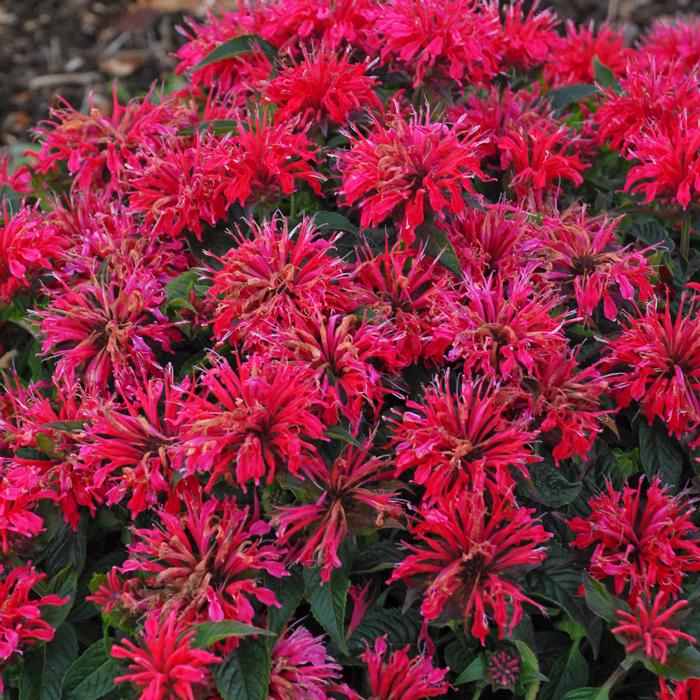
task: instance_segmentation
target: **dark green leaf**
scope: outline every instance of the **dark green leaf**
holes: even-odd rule
[[[337,569],[333,571],[328,582],[322,582],[320,568],[304,569],[305,596],[311,607],[312,613],[343,653],[347,654],[348,650],[345,641],[344,623],[348,589],[350,584],[349,579],[342,570]]]
[[[669,436],[663,424],[656,420],[650,427],[643,418],[639,425],[639,454],[645,473],[649,479],[658,476],[663,483],[674,485],[679,482],[683,464],[683,453],[676,440]]]
[[[68,566],[72,567],[78,573],[82,572],[85,564],[86,550],[86,536],[87,524],[85,518],[81,518],[76,532],[67,523],[63,523],[49,544],[45,553],[43,563],[43,568],[48,575],[53,576]]]
[[[238,127],[239,122],[235,120],[225,119],[219,120],[205,120],[198,124],[196,128],[199,133],[208,132],[218,135],[223,135],[236,132]],[[195,132],[195,127],[186,127],[180,131],[180,134],[185,135],[193,135]]]
[[[195,635],[191,642],[191,646],[202,649],[206,649],[216,642],[233,637],[245,637],[255,635],[273,636],[273,633],[267,630],[242,623],[237,621],[227,620],[216,622],[204,622],[194,626]]]
[[[274,60],[277,54],[277,50],[274,46],[257,35],[253,34],[245,34],[231,39],[225,42],[212,51],[193,68],[193,72],[215,63],[249,53],[258,48],[267,56],[269,60]]]
[[[627,233],[634,238],[648,245],[662,244],[669,250],[675,249],[675,243],[669,235],[667,229],[654,219],[635,219],[627,229]]]
[[[594,76],[596,84],[603,88],[611,88],[616,94],[620,94],[622,91],[621,85],[610,68],[605,65],[599,60],[598,56],[593,57]]]
[[[534,464],[530,468],[530,480],[528,484],[530,494],[536,501],[553,508],[561,507],[575,500],[581,491],[582,484],[569,482],[564,476],[561,471],[550,463],[545,460]]]
[[[214,667],[213,673],[216,686],[223,700],[265,700],[268,695],[268,689],[271,664],[269,651],[267,645],[263,639],[246,638],[242,640],[236,650],[221,664]]]
[[[359,554],[354,560],[352,564],[352,574],[365,574],[392,569],[403,557],[396,544],[383,540],[361,550]]]
[[[487,676],[487,667],[485,659],[483,655],[478,655],[458,677],[455,681],[455,685],[461,685],[474,682],[483,681]]]
[[[349,431],[340,425],[336,425],[325,431],[325,436],[330,439],[343,441],[356,447],[361,448],[362,446],[358,439],[352,435]]]
[[[77,586],[78,576],[76,572],[70,565],[50,579],[39,582],[35,587],[38,593],[43,596],[53,594],[57,595],[62,598],[70,599],[62,606],[46,606],[42,608],[42,619],[49,623],[52,627],[56,628],[61,625],[68,615],[71,609]]]
[[[614,622],[616,619],[616,610],[621,607],[620,602],[607,589],[603,583],[594,579],[586,572],[584,572],[583,580],[584,584],[585,600],[590,610],[595,614],[608,622]]]
[[[445,232],[439,229],[432,228],[426,243],[426,251],[431,258],[438,260],[441,265],[459,277],[462,275],[462,269],[456,253]]]
[[[63,700],[98,700],[112,691],[116,686],[114,679],[118,674],[120,670],[116,663],[107,655],[105,648],[104,641],[100,639],[89,647],[68,669],[63,680]]]
[[[667,655],[666,663],[662,665],[659,662],[647,659],[643,662],[647,668],[654,673],[667,679],[676,680],[684,680],[688,678],[700,678],[700,653],[695,647],[688,647],[678,652]]]
[[[609,693],[603,688],[585,687],[570,691],[564,696],[562,700],[607,700]]]
[[[543,96],[549,100],[553,109],[561,110],[574,103],[592,96],[598,92],[597,88],[591,84],[574,84],[552,90]]]
[[[577,640],[571,647],[569,652],[557,659],[549,673],[550,683],[542,687],[541,700],[557,700],[565,695],[570,691],[585,686],[588,681],[588,664],[579,649],[579,644]]]
[[[273,591],[281,607],[269,606],[268,611],[268,626],[271,631],[279,633],[294,613],[303,599],[304,593],[304,582],[300,568],[296,567],[291,570],[291,576],[276,579],[268,576],[266,586]]]
[[[78,651],[78,646],[75,633],[70,625],[64,624],[56,630],[53,640],[43,647],[25,655],[22,674],[20,681],[20,700],[59,700],[61,696],[62,679],[65,672],[76,659]]]
[[[393,648],[400,648],[417,641],[420,631],[421,621],[417,612],[411,609],[404,612],[398,608],[385,608],[366,613],[362,620],[348,641],[348,647],[351,653],[359,653],[364,650],[366,642],[373,646],[374,640],[381,636],[386,635]]]
[[[353,233],[357,233],[359,229],[344,216],[336,212],[330,211],[319,211],[314,214],[314,220],[317,227],[322,227],[330,231],[343,231]]]

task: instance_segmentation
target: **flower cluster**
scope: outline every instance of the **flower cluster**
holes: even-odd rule
[[[62,101],[36,131],[39,145],[19,168],[0,156],[0,667],[7,697],[33,697],[40,677],[50,693],[77,699],[87,684],[108,696],[154,700],[243,697],[278,700],[404,700],[471,695],[559,698],[607,695],[635,663],[634,694],[693,698],[700,683],[696,626],[700,544],[694,497],[700,441],[700,255],[696,241],[700,209],[700,20],[658,21],[631,47],[617,28],[561,22],[553,11],[519,0],[246,0],[183,27],[177,90],[153,88],[146,95],[82,114]]]

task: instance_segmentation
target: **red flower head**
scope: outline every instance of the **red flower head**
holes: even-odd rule
[[[203,502],[200,495],[185,498],[186,512],[178,515],[161,510],[157,511],[159,523],[150,528],[133,528],[133,542],[128,545],[129,556],[119,571],[132,577],[136,574],[140,575],[139,583],[132,587],[125,587],[120,604],[136,615],[153,609],[176,610],[180,621],[194,624],[205,621],[234,620],[251,624],[254,614],[252,599],[256,599],[265,605],[278,605],[274,594],[259,583],[260,571],[279,578],[288,574],[280,560],[284,551],[271,544],[264,544],[262,539],[270,530],[269,524],[250,515],[247,508],[239,508],[233,499],[219,500],[213,498]]]
[[[172,343],[180,339],[180,335],[159,308],[165,298],[163,285],[144,269],[136,268],[123,279],[107,271],[72,287],[59,278],[60,286],[51,293],[52,299],[48,307],[37,312],[43,337],[42,351],[58,356],[55,378],[72,385],[79,374],[84,377],[86,385],[97,390],[104,390],[112,380],[117,387],[127,387],[138,379],[145,379],[151,372],[160,373],[155,346],[172,353]]]
[[[677,202],[685,210],[692,201],[700,198],[700,115],[691,115],[686,111],[667,128],[660,126],[653,126],[630,137],[629,160],[636,159],[641,163],[633,166],[628,173],[624,190],[643,193],[645,204],[655,200]]]
[[[643,39],[639,48],[639,52],[642,58],[661,67],[669,67],[674,72],[687,75],[700,65],[700,16],[686,15],[681,19],[656,19],[651,28]]]
[[[622,333],[609,343],[608,350],[602,361],[603,370],[616,372],[610,379],[613,394],[620,407],[624,408],[634,400],[641,404],[641,409],[650,424],[656,416],[665,423],[669,433],[680,437],[700,426],[700,317],[698,313],[698,299],[692,300],[688,309],[684,311],[685,301],[684,295],[677,313],[673,315],[667,302],[663,311],[659,311],[657,300],[649,304],[644,311],[628,319]]]
[[[185,631],[178,620],[177,610],[173,609],[169,614],[163,614],[158,611],[151,611],[146,618],[143,635],[138,646],[127,639],[112,646],[111,653],[114,658],[130,660],[129,673],[115,678],[116,682],[129,682],[141,690],[140,700],[168,700],[175,698],[186,700],[194,700],[196,696],[192,686],[210,686],[212,682],[209,666],[213,663],[219,663],[223,659],[203,649],[193,649],[191,643],[195,634],[194,630]]]
[[[387,517],[395,519],[401,517],[402,509],[396,499],[396,493],[387,488],[393,474],[393,469],[379,458],[369,456],[367,447],[360,449],[348,447],[343,454],[334,461],[330,468],[323,462],[308,475],[311,483],[302,485],[315,501],[305,504],[279,508],[275,520],[278,526],[278,541],[284,545],[289,544],[298,533],[304,532],[289,556],[291,561],[301,563],[305,566],[320,565],[323,581],[329,581],[333,569],[341,566],[338,549],[350,530],[372,527],[381,527]]]
[[[679,630],[673,618],[679,610],[688,605],[688,600],[679,600],[666,609],[668,597],[664,592],[660,592],[651,600],[638,598],[632,613],[622,610],[616,610],[618,625],[611,631],[623,639],[626,645],[624,650],[629,654],[638,654],[665,665],[669,647],[674,647],[683,639],[693,644],[697,641],[694,637]]]
[[[537,459],[527,445],[536,437],[534,433],[526,431],[524,419],[510,420],[507,416],[508,406],[504,393],[492,384],[464,377],[453,391],[448,372],[441,380],[427,389],[422,403],[408,401],[403,416],[394,422],[393,438],[396,454],[397,476],[409,469],[415,469],[413,481],[424,486],[430,500],[448,500],[486,474],[489,480],[503,484],[510,482],[509,467],[513,467],[527,475],[527,464]]]
[[[558,41],[552,49],[551,59],[545,66],[545,79],[554,86],[582,83],[593,83],[595,79],[593,61],[595,56],[618,77],[625,72],[630,51],[624,47],[624,38],[621,32],[614,30],[603,24],[595,32],[592,21],[588,26],[577,27],[571,20],[566,22],[566,36]]]
[[[457,84],[485,82],[494,76],[498,67],[498,58],[495,45],[499,26],[497,18],[491,14],[480,11],[478,3],[473,0],[391,0],[384,5],[379,13],[374,27],[381,47],[381,60],[392,69],[407,71],[414,87],[427,83],[453,82]]]
[[[399,243],[390,248],[387,239],[384,251],[375,255],[368,246],[357,254],[360,259],[354,270],[358,299],[378,317],[387,321],[389,326],[383,326],[383,332],[396,347],[396,360],[399,365],[409,365],[421,358],[434,362],[441,362],[447,341],[438,325],[443,309],[456,302],[457,294],[452,290],[453,278],[436,260],[431,260],[422,250],[418,252]]]
[[[13,297],[18,291],[30,289],[40,277],[53,269],[53,261],[63,253],[69,243],[56,226],[39,213],[38,207],[31,208],[27,205],[22,206],[12,217],[8,211],[5,201],[2,210],[4,221],[0,221],[0,301],[10,303]]]
[[[655,587],[675,597],[680,593],[684,574],[700,570],[700,543],[696,526],[692,522],[693,509],[686,500],[669,495],[667,487],[662,487],[658,479],[654,480],[646,491],[643,504],[643,492],[641,480],[636,488],[624,487],[620,493],[609,482],[607,492],[593,498],[589,502],[592,512],[586,519],[577,517],[569,521],[569,526],[577,535],[572,545],[582,549],[595,546],[591,559],[590,572],[597,580],[612,576],[616,594],[620,594],[629,587],[629,599],[634,600],[645,590]]]
[[[62,598],[54,594],[29,598],[33,588],[47,576],[38,572],[28,563],[23,566],[17,566],[9,570],[0,564],[0,667],[11,661],[15,654],[20,653],[39,642],[50,642],[53,638],[55,629],[41,618],[42,607],[50,606],[63,606],[69,601],[68,597]]]
[[[300,626],[290,630],[286,630],[278,639],[272,649],[271,668],[268,695],[269,700],[290,700],[294,698],[304,698],[304,700],[329,700],[328,691],[335,686],[342,669],[328,653],[321,637],[315,637],[305,628]]]
[[[484,644],[491,622],[495,624],[500,638],[511,633],[522,617],[522,604],[526,602],[539,606],[526,596],[516,581],[519,570],[539,564],[546,558],[545,542],[552,536],[531,516],[535,510],[517,506],[511,490],[487,480],[482,485],[442,500],[433,507],[423,506],[409,529],[418,543],[406,545],[412,553],[397,565],[390,582],[398,580],[424,582],[425,588],[421,611],[427,622],[442,617],[464,617],[465,628],[471,621],[471,633]]]
[[[460,214],[466,207],[463,197],[464,192],[473,193],[472,178],[484,176],[480,169],[482,136],[477,136],[474,129],[466,132],[455,125],[451,127],[442,122],[431,123],[429,113],[422,116],[413,114],[407,122],[399,113],[396,106],[396,113],[388,117],[387,124],[374,118],[370,132],[364,137],[357,133],[350,135],[351,149],[340,153],[339,165],[343,178],[340,193],[345,206],[358,205],[361,211],[361,223],[362,227],[377,226],[390,217],[401,222],[402,239],[408,242],[414,241],[416,228],[429,216],[444,218],[446,213]]]
[[[366,663],[370,690],[370,697],[374,700],[422,700],[427,698],[444,696],[452,687],[445,679],[449,669],[434,668],[432,657],[424,656],[408,657],[409,646],[387,653],[388,648],[385,636],[376,639],[373,650],[367,647],[361,658]]]
[[[104,403],[94,411],[94,421],[89,427],[79,454],[79,463],[76,468],[79,472],[84,469],[92,475],[94,487],[105,494],[105,502],[111,507],[129,497],[126,505],[133,517],[146,510],[157,506],[162,495],[172,497],[171,485],[175,470],[175,444],[184,415],[182,409],[182,394],[187,387],[178,387],[173,384],[172,369],[168,369],[164,378],[151,378],[144,386],[136,385],[130,391],[134,395],[121,395],[121,403]]]
[[[352,113],[371,108],[381,109],[381,103],[374,91],[377,79],[366,75],[367,64],[351,63],[348,51],[339,54],[325,46],[309,52],[303,49],[301,62],[297,62],[291,57],[291,64],[283,69],[270,83],[265,92],[266,101],[274,103],[280,108],[275,112],[275,121],[299,119],[302,124],[311,123],[320,127],[325,134],[329,123],[335,125],[343,125]]]
[[[613,322],[619,315],[619,307],[634,300],[636,290],[640,301],[645,301],[653,295],[653,287],[650,281],[653,271],[642,251],[634,251],[627,247],[621,248],[616,241],[616,229],[618,220],[609,220],[604,217],[588,219],[585,208],[566,211],[560,219],[550,218],[545,219],[543,242],[546,246],[546,255],[549,261],[549,269],[545,277],[557,286],[561,292],[576,303],[578,314],[588,320],[602,301],[604,316]]]
[[[296,227],[290,230],[286,219],[280,216],[259,226],[251,222],[253,238],[248,240],[240,230],[236,245],[220,259],[222,266],[212,274],[213,284],[208,294],[216,307],[213,324],[215,337],[220,340],[226,338],[243,342],[250,347],[259,343],[258,333],[272,329],[288,330],[307,316],[334,310],[350,310],[354,303],[349,291],[348,274],[334,247],[337,236],[322,237],[311,219],[305,219]]]
[[[252,355],[246,362],[239,362],[235,369],[224,359],[216,361],[213,367],[204,371],[200,378],[201,391],[186,405],[187,421],[183,430],[185,457],[188,473],[203,472],[210,475],[207,490],[211,489],[219,476],[244,488],[251,479],[258,485],[262,479],[271,484],[277,470],[282,468],[296,475],[307,460],[315,459],[316,449],[311,441],[323,438],[325,427],[315,412],[323,403],[310,369]]]
[[[477,370],[487,376],[516,381],[523,373],[531,373],[538,362],[555,361],[566,352],[566,340],[563,330],[565,319],[564,314],[554,315],[559,298],[550,292],[539,292],[526,272],[505,280],[502,276],[491,276],[484,282],[467,280],[464,284],[464,303],[454,306],[447,312],[454,339],[448,357],[450,361],[463,360],[465,371]]]

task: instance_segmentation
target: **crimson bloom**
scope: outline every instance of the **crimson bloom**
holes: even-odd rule
[[[307,493],[311,492],[315,502],[279,508],[275,520],[278,525],[278,541],[284,545],[290,544],[298,533],[305,533],[290,552],[289,559],[307,566],[318,564],[321,568],[322,580],[329,581],[333,569],[341,567],[338,550],[349,531],[373,525],[379,527],[384,524],[386,518],[398,519],[402,514],[402,509],[396,499],[396,494],[388,486],[394,470],[384,461],[368,454],[368,446],[362,449],[349,447],[329,467],[323,462],[308,477],[310,482],[303,485]]]
[[[321,637],[314,637],[305,627],[299,626],[291,630],[286,630],[274,644],[271,654],[271,667],[268,694],[269,700],[290,700],[294,698],[303,698],[307,700],[327,700],[329,689],[334,688],[340,676],[342,669],[328,653]]]
[[[192,648],[191,644],[195,634],[194,630],[185,631],[178,621],[177,610],[173,610],[165,616],[157,611],[150,612],[145,621],[143,637],[139,646],[127,639],[110,647],[113,658],[129,660],[129,673],[114,678],[116,682],[130,682],[141,690],[140,700],[168,700],[175,698],[186,700],[195,700],[196,696],[192,686],[207,686],[211,685],[210,664],[222,662],[221,658],[205,650]]]
[[[669,433],[679,437],[697,428],[700,423],[700,317],[698,313],[698,299],[693,299],[686,311],[684,296],[677,313],[673,314],[668,303],[659,311],[657,300],[648,304],[642,312],[628,318],[620,335],[609,343],[601,365],[604,370],[616,372],[611,377],[611,390],[620,407],[624,408],[634,400],[640,403],[642,411],[651,425],[656,416],[666,424]]]
[[[517,582],[518,571],[542,563],[546,556],[545,542],[552,536],[532,516],[535,510],[518,506],[511,489],[483,479],[476,488],[465,490],[432,506],[423,506],[409,529],[417,544],[406,544],[411,553],[396,568],[389,581],[404,580],[410,585],[423,585],[424,591],[421,612],[427,621],[460,616],[464,619],[465,630],[471,622],[471,634],[484,644],[491,623],[495,624],[500,639],[512,631],[522,618],[522,605],[526,602],[537,606],[522,590]]]
[[[625,649],[628,654],[638,653],[649,659],[665,664],[669,647],[674,647],[683,639],[693,644],[697,641],[694,637],[678,629],[674,616],[688,604],[688,600],[679,600],[666,608],[668,597],[664,592],[659,592],[651,601],[641,597],[637,599],[633,611],[617,610],[617,626],[612,629],[613,633],[618,635],[625,641]]]
[[[214,366],[204,371],[198,380],[202,390],[193,396],[187,410],[188,420],[183,429],[187,473],[203,472],[209,474],[208,491],[212,488],[219,476],[245,487],[247,481],[253,480],[258,485],[263,478],[270,484],[277,470],[283,468],[297,475],[306,460],[316,458],[316,449],[312,441],[323,437],[325,427],[314,410],[323,405],[312,372],[309,368],[252,355],[248,360],[239,363],[235,369],[225,360],[215,360]]]
[[[480,167],[480,147],[485,139],[473,130],[466,132],[455,125],[449,126],[442,122],[432,122],[428,113],[422,116],[414,114],[407,120],[400,115],[395,104],[396,112],[388,115],[385,123],[374,118],[369,132],[364,137],[358,133],[350,134],[350,149],[339,154],[339,167],[343,177],[340,193],[343,205],[350,206],[357,205],[361,212],[360,219],[362,227],[377,226],[390,217],[400,221],[401,237],[409,243],[415,239],[415,229],[431,214],[443,219],[446,213],[460,214],[466,207],[463,197],[464,192],[474,193],[472,181],[475,177],[484,177]]]
[[[508,468],[512,467],[527,475],[527,464],[537,459],[528,446],[536,435],[526,430],[524,419],[509,420],[507,399],[502,391],[495,385],[465,377],[458,382],[456,389],[451,389],[449,373],[426,391],[421,404],[408,400],[404,414],[394,422],[392,443],[396,452],[396,476],[414,468],[413,481],[424,486],[430,500],[448,500],[480,478],[480,473],[485,472],[490,479],[506,483],[510,481]]]
[[[698,530],[692,521],[693,509],[686,500],[671,495],[656,477],[644,494],[641,481],[636,488],[625,486],[620,493],[608,482],[607,492],[590,499],[591,515],[585,518],[576,517],[567,523],[576,536],[572,546],[582,549],[595,546],[591,556],[590,571],[597,580],[612,576],[616,595],[629,588],[629,599],[636,600],[642,591],[655,587],[674,598],[680,593],[685,574],[700,571],[700,543]]]
[[[133,528],[133,543],[128,545],[129,557],[119,569],[120,574],[139,575],[138,583],[125,586],[120,599],[120,605],[135,616],[151,610],[175,611],[181,623],[194,624],[206,621],[235,620],[250,624],[254,614],[252,599],[267,605],[278,605],[274,593],[260,584],[258,578],[263,571],[277,578],[289,575],[280,561],[284,551],[271,544],[264,543],[263,538],[270,530],[269,524],[250,514],[247,508],[239,508],[233,499],[202,501],[201,496],[185,496],[185,512],[178,515],[159,509],[157,522],[150,528]]]
[[[700,65],[700,17],[690,15],[684,17],[682,21],[671,18],[658,19],[653,22],[651,28],[643,38],[640,47],[640,54],[650,63],[655,63],[661,66],[668,65],[674,66],[676,72],[687,75]]]

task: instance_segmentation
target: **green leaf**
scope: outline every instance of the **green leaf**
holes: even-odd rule
[[[608,700],[609,694],[607,690],[601,687],[599,688],[587,687],[569,691],[563,698],[562,700]]]
[[[398,548],[394,543],[384,540],[380,540],[374,544],[362,549],[359,554],[352,562],[352,574],[366,574],[393,569],[396,564],[404,558]]]
[[[525,700],[535,700],[538,696],[539,689],[542,682],[549,679],[540,673],[539,663],[536,655],[532,649],[522,640],[514,639],[513,641],[517,648],[521,658],[522,668],[520,676],[518,680],[518,685],[523,685],[525,693]]]
[[[591,84],[574,84],[552,90],[543,96],[549,100],[553,109],[559,110],[563,109],[576,102],[590,97],[598,92],[597,88]]]
[[[462,269],[456,253],[445,232],[439,229],[432,228],[426,242],[426,252],[432,258],[437,260],[444,267],[459,277],[462,277]]]
[[[25,655],[22,674],[20,681],[20,700],[59,700],[61,696],[62,679],[65,672],[76,659],[78,651],[78,644],[74,630],[70,625],[64,624],[56,630],[53,640],[41,648]]]
[[[356,654],[364,650],[366,642],[373,646],[374,640],[386,634],[392,648],[400,648],[416,642],[420,633],[421,621],[419,614],[414,610],[410,609],[404,612],[399,608],[385,608],[367,612],[360,623],[354,631],[347,643],[351,653]]]
[[[346,429],[340,425],[336,425],[326,430],[325,435],[328,439],[339,440],[345,442],[359,448],[362,448],[362,444]]]
[[[239,122],[235,120],[225,119],[221,119],[219,120],[204,120],[197,125],[196,129],[199,133],[208,132],[218,135],[223,135],[236,132],[238,128]],[[182,135],[194,135],[195,131],[195,127],[187,127],[178,132]]]
[[[662,423],[656,419],[651,427],[643,419],[639,425],[639,454],[646,475],[650,479],[658,475],[662,482],[671,485],[676,485],[680,478],[683,465],[683,453],[676,440],[670,437]]]
[[[637,219],[632,222],[627,230],[627,234],[644,243],[650,245],[661,244],[669,250],[675,249],[675,243],[664,226],[654,219]]]
[[[610,88],[618,95],[622,92],[622,88],[619,82],[610,68],[601,62],[598,56],[593,56],[594,77],[596,84],[603,88]]]
[[[277,54],[277,49],[270,43],[266,41],[259,36],[254,34],[245,34],[233,38],[220,45],[212,51],[193,68],[193,73],[215,63],[249,53],[258,47],[272,62]]]
[[[343,231],[353,233],[357,233],[359,229],[344,216],[336,212],[323,210],[325,211],[319,211],[314,214],[314,221],[317,227],[323,227],[333,231]]]
[[[622,601],[620,601],[611,594],[603,583],[594,579],[586,572],[583,572],[585,599],[590,610],[595,614],[608,622],[615,622],[617,618],[616,610],[621,608]]]
[[[310,605],[312,613],[343,653],[349,654],[345,640],[344,623],[348,589],[350,582],[344,571],[339,569],[334,570],[328,582],[322,582],[320,568],[316,567],[312,569],[304,569],[305,596]]]
[[[531,497],[540,503],[552,508],[556,508],[573,502],[578,496],[582,488],[581,482],[574,483],[567,480],[559,469],[546,460],[530,465],[530,479],[527,485]]]
[[[646,668],[656,674],[670,680],[684,680],[688,678],[700,678],[700,652],[695,648],[690,646],[675,653],[667,655],[666,663],[662,665],[657,661],[646,659],[643,661]]]
[[[193,307],[190,301],[190,295],[196,284],[201,276],[196,270],[191,269],[184,272],[168,282],[165,289],[167,306],[171,308],[187,308],[193,311]]]
[[[195,635],[191,642],[191,646],[197,648],[206,649],[216,642],[233,637],[245,637],[255,635],[274,636],[274,633],[267,630],[236,621],[227,620],[216,622],[205,622],[195,625],[191,629],[195,630]]]
[[[98,700],[112,691],[116,686],[114,679],[118,674],[120,669],[117,665],[107,654],[103,640],[100,639],[89,647],[68,669],[63,679],[63,700]]]
[[[549,672],[551,682],[542,689],[541,700],[557,700],[565,695],[570,691],[585,686],[588,681],[588,664],[579,649],[579,642],[575,641],[568,652],[556,660]]]
[[[454,683],[456,685],[461,685],[485,680],[487,676],[487,666],[483,654],[476,657],[462,673],[457,678]]]
[[[53,576],[68,566],[72,567],[78,573],[82,572],[85,564],[87,522],[85,518],[81,518],[76,532],[67,523],[63,523],[51,540],[44,554],[43,565],[44,570],[49,576]]]
[[[279,633],[287,623],[303,599],[304,593],[304,579],[298,566],[290,570],[292,575],[281,578],[266,577],[266,587],[273,591],[281,607],[269,606],[267,624],[270,630],[275,633]]]
[[[263,639],[245,638],[239,645],[236,650],[221,664],[215,667],[213,674],[216,687],[223,700],[266,700],[268,693],[268,689],[271,666],[270,655],[267,645]]]
[[[42,596],[53,594],[57,595],[62,598],[70,598],[65,604],[60,606],[45,606],[42,610],[42,619],[51,625],[52,627],[57,628],[62,624],[70,612],[77,588],[78,574],[70,565],[50,579],[41,581],[35,585],[35,590]]]

